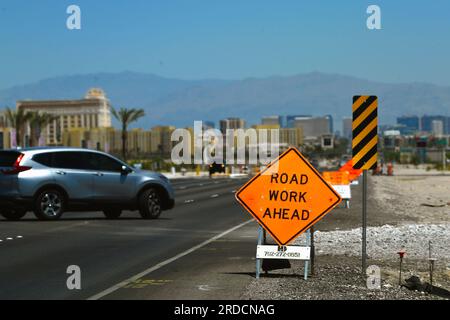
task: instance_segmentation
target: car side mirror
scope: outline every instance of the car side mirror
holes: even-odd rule
[[[128,167],[124,165],[121,167],[121,173],[126,175],[132,172],[132,170]]]

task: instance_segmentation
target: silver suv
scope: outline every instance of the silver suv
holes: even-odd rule
[[[45,220],[56,220],[66,211],[103,211],[106,217],[111,219],[118,218],[123,210],[138,210],[144,219],[155,219],[159,217],[162,210],[171,209],[174,205],[174,193],[169,181],[164,175],[152,172],[140,171],[105,153],[85,149],[63,148],[31,148],[15,150],[0,150],[0,214],[8,220],[19,220],[29,211],[33,211],[38,219]]]

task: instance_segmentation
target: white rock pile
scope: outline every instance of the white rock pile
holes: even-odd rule
[[[446,260],[450,259],[450,224],[411,224],[398,226],[386,225],[378,227],[367,227],[367,252],[370,257],[376,259],[398,259],[397,252],[400,250],[405,250],[409,258],[427,259],[429,252],[429,240],[431,244],[432,257]],[[361,228],[349,230],[341,230],[322,232],[319,231],[315,232],[315,238],[316,254],[321,255],[325,254],[336,255],[359,256],[361,253]],[[302,237],[296,241],[296,245],[304,245],[306,240]]]

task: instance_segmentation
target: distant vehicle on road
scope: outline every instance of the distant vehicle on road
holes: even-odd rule
[[[209,176],[210,176],[215,173],[225,173],[225,165],[223,164],[219,164],[215,162],[213,162],[213,163],[209,165]]]
[[[175,203],[173,190],[169,181],[164,175],[152,172],[146,172],[130,167],[125,163],[105,153],[86,149],[64,148],[29,148],[31,149],[0,150],[0,214],[8,220],[19,220],[29,211],[33,211],[39,220],[58,220],[65,211],[89,211],[102,210],[107,218],[114,219],[119,217],[123,210],[138,210],[144,219],[157,219],[163,210],[171,209]]]
[[[317,158],[313,158],[311,161],[311,165],[318,170],[319,168],[319,160]]]

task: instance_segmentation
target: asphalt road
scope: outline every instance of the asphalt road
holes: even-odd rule
[[[173,181],[177,203],[175,209],[163,212],[159,220],[142,220],[137,212],[124,212],[119,220],[106,220],[101,212],[67,213],[59,221],[49,222],[38,221],[31,212],[19,222],[0,221],[0,299],[200,299],[238,299],[255,276],[255,249],[257,233],[257,225],[237,202],[234,198],[235,191],[246,182],[247,178],[241,179],[219,178],[190,178]],[[342,204],[335,209],[316,225],[316,230],[330,230],[360,227],[361,197],[361,186],[354,186],[352,190],[351,209],[344,209]],[[69,265],[78,265],[81,270],[81,290],[69,290],[65,284],[69,275],[66,271]],[[369,216],[369,225],[378,225],[387,222],[377,218],[375,206],[371,206],[373,212]],[[369,203],[374,200],[369,193]]]
[[[251,278],[247,269],[242,271],[242,259],[247,259],[245,264],[252,263],[255,248],[256,226],[253,221],[235,230],[231,228],[241,225],[250,219],[234,199],[234,193],[247,179],[214,178],[174,180],[173,185],[176,191],[176,208],[163,212],[159,220],[141,220],[137,212],[124,212],[119,220],[106,220],[101,212],[67,213],[59,221],[45,222],[36,220],[33,214],[29,213],[19,222],[0,221],[0,299],[109,299],[113,298],[128,299],[152,299],[165,298],[169,299],[210,298],[237,298],[232,291],[214,282],[220,281],[221,277],[207,276],[206,268],[217,268],[218,272],[224,266],[223,259],[227,259],[229,269],[223,271],[227,285],[244,286]],[[65,284],[69,275],[65,271],[70,264],[81,267],[81,290],[69,290]],[[131,281],[124,289],[125,280]]]

